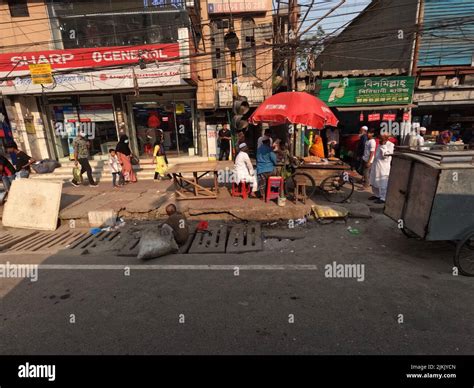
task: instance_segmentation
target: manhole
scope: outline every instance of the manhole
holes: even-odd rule
[[[239,253],[259,251],[263,249],[261,233],[261,228],[260,224],[253,223],[246,225],[237,225],[233,226],[229,234],[229,240],[228,238],[226,253]]]
[[[6,250],[22,241],[26,240],[27,239],[31,236],[35,234],[36,234],[36,232],[32,232],[26,233],[22,232],[18,233],[5,232],[7,233],[2,233],[0,236],[0,252]]]
[[[72,250],[80,251],[80,254],[92,253],[95,250],[100,251],[109,250],[113,250],[120,240],[121,232],[117,231],[102,231],[95,235],[88,234],[79,240],[69,246],[69,249]]]

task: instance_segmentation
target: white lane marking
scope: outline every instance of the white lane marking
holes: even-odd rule
[[[241,265],[237,264],[233,265],[156,265],[149,265],[145,264],[141,265],[111,265],[89,264],[85,265],[79,264],[39,264],[39,270],[123,270],[126,268],[133,270],[234,270],[237,268],[240,270],[311,270],[309,271],[317,270],[317,265],[312,265],[285,264],[279,265]]]

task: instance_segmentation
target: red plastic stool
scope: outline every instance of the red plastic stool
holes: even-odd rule
[[[276,199],[280,197],[281,193],[283,193],[283,189],[284,181],[282,177],[273,176],[268,178],[267,184],[266,195],[265,201],[267,202],[272,199]]]
[[[251,188],[249,184],[248,186],[245,181],[243,181],[239,183],[232,182],[232,187],[231,196],[234,197],[242,197],[243,199],[247,199],[249,193]]]

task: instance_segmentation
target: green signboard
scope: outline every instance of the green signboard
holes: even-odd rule
[[[397,76],[395,77],[346,78],[336,79],[323,79],[318,97],[325,102],[329,106],[339,107],[350,106],[383,105],[400,105],[411,104],[414,86],[414,77]]]

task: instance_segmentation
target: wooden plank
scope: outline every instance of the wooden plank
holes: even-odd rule
[[[178,164],[173,166],[168,169],[168,173],[172,174],[183,173],[206,172],[210,172],[217,171],[217,162],[198,162],[196,163],[184,163]]]

